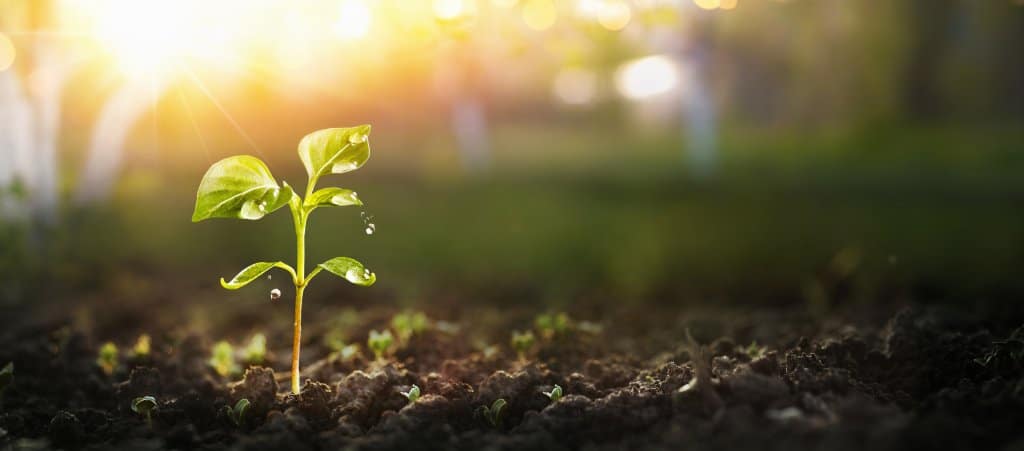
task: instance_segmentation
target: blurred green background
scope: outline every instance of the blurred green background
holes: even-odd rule
[[[48,221],[31,212],[31,195],[12,183],[11,198],[30,200],[0,225],[0,298],[9,313],[28,306],[61,311],[79,303],[112,307],[159,298],[173,303],[235,301],[244,306],[265,305],[268,290],[285,282],[283,275],[237,292],[221,291],[216,282],[254,261],[295,259],[291,218],[282,211],[260,221],[189,222],[198,182],[211,162],[244,152],[264,158],[277,177],[303,188],[305,177],[294,148],[304,134],[320,128],[371,123],[373,156],[362,170],[320,182],[358,190],[377,231],[367,236],[357,208],[322,210],[313,215],[309,231],[309,264],[342,254],[357,258],[378,273],[378,284],[366,290],[320,279],[307,295],[311,303],[414,306],[440,312],[475,306],[581,311],[585,317],[622,307],[661,308],[726,304],[789,307],[822,313],[835,308],[926,302],[1015,306],[1024,293],[1024,57],[1024,6],[1012,1],[741,1],[732,8],[707,8],[691,2],[627,2],[634,13],[621,31],[596,27],[575,15],[576,7],[556,4],[557,20],[546,29],[523,28],[516,13],[507,18],[517,32],[501,33],[490,27],[502,11],[478,1],[467,24],[451,34],[443,22],[431,38],[396,44],[358,68],[325,73],[284,70],[238,78],[210,75],[205,85],[188,78],[163,90],[133,124],[111,190],[101,201],[74,201],[102,93],[85,92],[106,77],[103,63],[70,80],[59,139],[61,161],[57,220]],[[670,88],[639,99],[622,90],[623,65],[653,54],[680,69]],[[464,68],[451,89],[442,87],[445,67]],[[323,49],[325,60],[357,53],[357,47]],[[650,87],[660,83],[656,73],[633,84]],[[712,160],[694,158],[697,152],[711,152]],[[8,31],[17,47],[26,39]]]

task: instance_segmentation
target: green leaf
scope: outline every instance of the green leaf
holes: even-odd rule
[[[347,280],[351,283],[362,286],[369,286],[374,284],[376,280],[376,274],[368,270],[359,262],[351,258],[345,257],[335,257],[317,266]]]
[[[299,155],[306,169],[311,181],[325,174],[339,174],[348,172],[358,169],[368,160],[370,153],[368,138],[371,128],[368,124],[349,128],[335,128],[320,130],[305,136],[301,141],[298,148]]]
[[[247,267],[240,272],[229,281],[225,281],[225,279],[221,278],[221,285],[225,288],[231,290],[236,290],[246,285],[259,277],[266,272],[275,267],[283,269],[289,272],[294,277],[294,270],[288,265],[282,262],[257,262]]]
[[[257,220],[287,204],[294,194],[290,186],[286,182],[280,187],[265,164],[258,158],[246,155],[225,158],[212,165],[202,179],[197,194],[197,198],[192,220],[194,222],[212,218],[233,218]]]
[[[363,205],[362,201],[358,198],[356,192],[348,189],[332,187],[318,190],[311,195],[306,201],[306,205],[310,207],[331,206],[348,206],[355,205],[359,206]]]

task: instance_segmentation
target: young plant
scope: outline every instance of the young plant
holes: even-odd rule
[[[550,392],[543,392],[543,394],[549,398],[553,403],[557,403],[563,396],[563,391],[561,387],[556,384]]]
[[[266,339],[264,335],[258,332],[257,334],[253,335],[248,344],[243,351],[243,354],[245,363],[252,365],[260,365],[264,363],[266,355]]]
[[[222,377],[226,377],[240,373],[241,369],[235,360],[233,345],[226,341],[220,341],[212,348],[211,357],[207,363],[213,368],[216,373]]]
[[[118,358],[119,352],[117,346],[112,342],[106,342],[101,347],[98,353],[96,363],[106,375],[111,375],[118,366]]]
[[[146,358],[150,355],[151,349],[151,341],[150,336],[146,334],[141,334],[138,338],[132,350],[132,356],[135,358],[142,359]]]
[[[245,414],[250,405],[250,401],[246,398],[241,398],[233,407],[227,406],[223,407],[226,417],[237,427],[242,427],[245,423]]]
[[[296,239],[296,262],[294,267],[280,261],[255,263],[244,269],[229,281],[221,280],[222,286],[232,290],[241,288],[275,267],[290,273],[295,289],[293,349],[291,371],[291,388],[293,393],[299,393],[299,360],[301,344],[302,304],[305,289],[316,275],[325,270],[359,286],[371,286],[377,277],[356,260],[345,257],[336,257],[318,265],[306,274],[305,249],[306,227],[311,213],[319,207],[363,205],[354,191],[333,187],[316,190],[316,184],[323,175],[342,174],[361,168],[371,155],[368,140],[370,125],[356,127],[324,129],[307,135],[299,142],[298,153],[307,173],[308,179],[304,196],[300,197],[285,181],[279,184],[266,165],[258,158],[246,155],[229,157],[212,165],[201,181],[192,220],[196,222],[212,218],[229,218],[255,220],[286,206],[291,211]]]
[[[4,366],[2,370],[0,370],[0,395],[1,397],[8,387],[13,383],[14,379],[14,362],[10,362]]]
[[[391,323],[392,327],[397,333],[399,338],[402,342],[406,342],[414,335],[421,333],[427,329],[429,321],[425,314],[421,312],[406,311],[393,316]]]
[[[500,398],[493,402],[491,406],[489,407],[485,405],[480,407],[480,411],[482,415],[492,426],[496,428],[500,426],[502,421],[502,414],[507,404],[507,400]]]
[[[551,314],[553,313],[538,315],[535,319],[535,326],[544,338],[549,339],[555,336],[560,336],[570,329],[571,322],[567,314],[563,313]]]
[[[370,350],[374,353],[376,360],[382,361],[386,353],[390,348],[393,342],[393,336],[389,330],[385,329],[382,333],[375,330],[370,331],[367,343]]]
[[[152,425],[152,413],[157,407],[157,400],[152,396],[137,397],[132,401],[131,408],[133,412],[137,413],[145,418],[147,424],[151,429]]]
[[[327,347],[332,350],[328,357],[329,360],[347,361],[354,357],[359,349],[357,344],[346,344],[343,337],[343,333],[338,330],[333,330],[324,336],[324,342]]]
[[[516,352],[519,360],[522,362],[526,362],[526,356],[533,346],[534,346],[535,340],[534,334],[530,331],[521,332],[519,331],[513,331],[511,341],[511,345]]]
[[[408,399],[409,403],[412,404],[416,402],[420,398],[421,394],[421,390],[418,386],[413,384],[408,392],[399,392]]]

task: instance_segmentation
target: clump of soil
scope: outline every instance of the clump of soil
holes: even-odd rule
[[[955,321],[931,311],[905,310],[877,327],[856,327],[825,321],[810,334],[804,324],[747,319],[742,325],[725,318],[713,327],[687,324],[705,336],[690,342],[684,329],[658,331],[646,336],[632,337],[572,330],[542,340],[526,360],[519,360],[509,348],[475,349],[462,331],[424,331],[397,348],[393,358],[374,362],[357,354],[344,358],[313,346],[300,394],[287,393],[286,374],[261,366],[248,367],[240,376],[221,378],[206,364],[208,337],[188,336],[158,347],[146,359],[128,359],[109,375],[94,363],[100,337],[91,337],[59,326],[14,330],[0,339],[0,364],[15,362],[15,379],[0,398],[0,449],[175,449],[219,448],[283,450],[354,449],[482,449],[486,448],[597,449],[703,448],[712,449],[1021,449],[1024,441],[1024,329],[994,330],[990,323]],[[150,421],[131,409],[132,398],[154,396],[159,403]],[[242,421],[233,421],[227,411],[243,397],[251,403]],[[483,409],[499,398],[508,402],[495,421]],[[402,395],[416,384],[424,395],[413,404]],[[566,395],[555,403],[544,394],[558,384]],[[751,336],[770,337],[757,345]],[[728,334],[707,336],[709,330]]]

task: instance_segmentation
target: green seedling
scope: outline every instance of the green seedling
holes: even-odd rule
[[[421,391],[419,387],[413,384],[408,392],[401,392],[401,394],[407,398],[410,404],[414,403],[419,399],[421,395]]]
[[[511,345],[517,354],[519,361],[525,361],[528,353],[533,347],[535,343],[535,337],[531,330],[523,332],[517,331],[513,331],[511,339]]]
[[[260,365],[264,363],[266,355],[266,337],[262,334],[258,333],[252,336],[248,344],[243,351],[244,360],[247,364],[254,365]]]
[[[228,341],[220,341],[212,348],[211,357],[208,363],[220,377],[226,377],[240,373],[241,370],[235,359],[233,346]]]
[[[324,342],[327,347],[332,350],[331,354],[328,357],[329,360],[334,360],[347,361],[354,357],[359,351],[358,345],[354,344],[346,344],[343,338],[343,334],[337,330],[333,330],[324,336]]]
[[[14,362],[10,362],[4,366],[2,370],[0,370],[0,395],[1,397],[8,387],[13,383],[14,379]]]
[[[499,399],[495,400],[490,407],[485,405],[480,407],[480,411],[485,419],[494,427],[496,428],[500,426],[503,418],[502,414],[508,402],[502,398]]]
[[[145,358],[149,356],[151,352],[151,340],[148,334],[141,334],[138,338],[135,344],[132,349],[132,355],[136,358]]]
[[[244,425],[245,419],[245,415],[250,405],[250,401],[245,398],[241,398],[233,407],[227,406],[223,407],[226,416],[236,427],[240,427]]]
[[[132,411],[144,417],[148,426],[152,428],[152,413],[157,407],[157,402],[154,396],[145,396],[136,398],[132,402],[131,407]]]
[[[406,311],[395,315],[392,319],[391,326],[396,332],[399,338],[402,342],[406,342],[414,335],[421,333],[427,329],[429,321],[425,314],[421,312]]]
[[[556,314],[544,314],[540,315],[535,318],[535,326],[542,336],[549,339],[555,336],[561,335],[568,331],[571,325],[571,321],[566,313],[558,313]]]
[[[563,396],[563,391],[561,387],[556,384],[550,392],[543,392],[545,396],[547,396],[553,403],[557,403]]]
[[[113,342],[105,342],[99,350],[96,363],[105,374],[111,375],[118,366],[118,357],[119,353],[118,348]]]
[[[374,353],[376,360],[381,361],[386,353],[390,348],[393,342],[393,336],[389,330],[384,330],[382,333],[375,330],[370,331],[367,343],[370,350]]]
[[[299,143],[298,154],[306,170],[308,178],[304,197],[300,197],[286,182],[278,183],[264,162],[255,157],[245,155],[229,157],[212,165],[204,176],[200,184],[192,220],[196,222],[213,218],[227,218],[257,220],[288,205],[293,220],[296,242],[296,262],[294,267],[280,261],[255,263],[245,268],[229,281],[221,280],[222,287],[232,290],[243,287],[273,268],[283,269],[290,275],[295,288],[293,349],[291,371],[291,388],[293,393],[299,393],[299,360],[301,344],[302,304],[305,289],[316,275],[325,270],[360,286],[371,286],[377,277],[356,260],[346,257],[336,257],[320,264],[307,274],[305,269],[306,227],[311,213],[320,207],[341,206],[359,206],[364,205],[353,190],[332,187],[316,190],[316,184],[323,175],[342,174],[361,168],[371,155],[368,140],[370,125],[356,127],[319,130],[304,137]],[[367,228],[371,234],[373,228],[371,223]]]
[[[747,346],[741,348],[741,352],[745,354],[752,360],[762,357],[765,353],[767,349],[766,347],[758,345],[757,341],[753,341]]]

